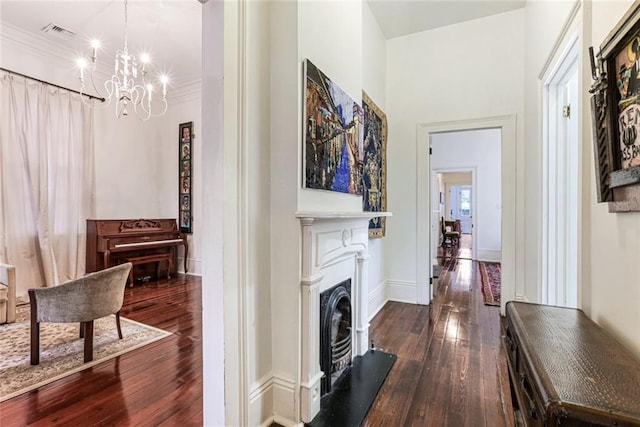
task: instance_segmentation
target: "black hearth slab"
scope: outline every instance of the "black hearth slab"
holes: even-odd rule
[[[321,410],[311,422],[305,425],[312,427],[355,427],[360,426],[370,409],[383,383],[396,360],[397,356],[377,350],[370,350],[362,356],[354,358],[351,369],[347,371],[337,380],[331,393],[323,397]]]

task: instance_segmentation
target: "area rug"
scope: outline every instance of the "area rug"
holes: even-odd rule
[[[94,321],[94,361],[83,364],[83,339],[79,338],[79,324],[40,323],[40,365],[30,366],[30,336],[29,305],[18,306],[15,323],[0,325],[0,402],[37,388],[103,362],[171,335],[169,332],[121,317],[123,340],[118,339],[115,319],[113,315]]]
[[[479,262],[479,266],[482,283],[482,289],[484,304],[487,305],[500,306],[501,282],[501,264],[492,262]]]

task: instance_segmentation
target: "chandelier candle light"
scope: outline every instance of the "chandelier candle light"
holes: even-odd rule
[[[162,74],[159,78],[162,88],[161,108],[159,113],[151,113],[154,87],[147,79],[148,72],[147,68],[150,64],[150,58],[148,54],[144,53],[140,55],[141,68],[139,72],[135,56],[129,53],[128,47],[127,28],[128,17],[127,12],[127,0],[124,0],[124,14],[125,18],[124,33],[124,48],[116,51],[114,73],[104,84],[106,96],[102,94],[95,84],[94,76],[97,60],[97,54],[101,43],[95,39],[91,43],[92,48],[90,78],[94,90],[107,101],[106,108],[115,101],[115,113],[118,118],[129,114],[128,107],[130,103],[136,115],[143,120],[147,120],[151,117],[157,117],[162,115],[166,112],[168,107],[166,98],[167,92],[168,76]],[[80,93],[83,94],[85,89],[85,70],[88,64],[85,58],[80,58],[77,62],[80,72],[79,79],[81,83]],[[86,104],[95,109],[92,104]]]

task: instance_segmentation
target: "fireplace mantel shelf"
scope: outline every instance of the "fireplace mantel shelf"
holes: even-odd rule
[[[300,212],[296,212],[296,217],[300,218],[323,219],[348,219],[367,218],[384,217],[388,217],[392,216],[392,212],[309,212],[304,211]]]

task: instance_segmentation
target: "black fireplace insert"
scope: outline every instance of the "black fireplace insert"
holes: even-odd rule
[[[351,365],[352,359],[352,317],[351,294],[351,278],[344,281],[321,293],[320,298],[320,366],[325,375],[321,382],[321,394],[324,395],[330,392],[335,381],[345,369]]]

